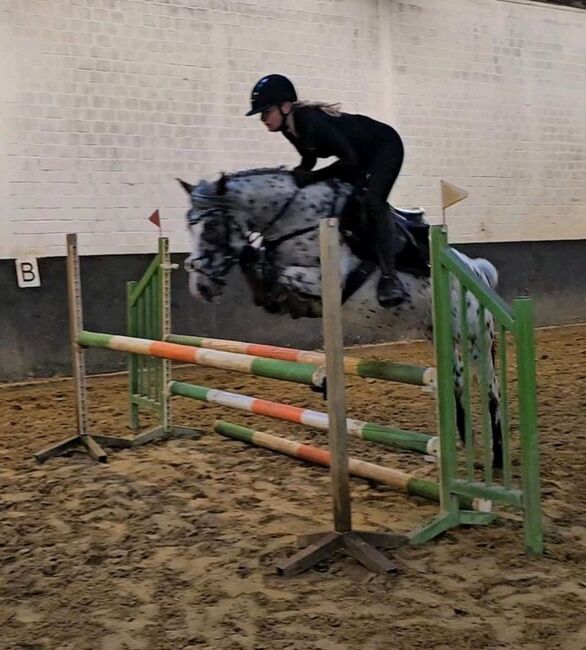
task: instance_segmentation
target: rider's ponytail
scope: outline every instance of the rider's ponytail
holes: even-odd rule
[[[292,104],[293,108],[302,108],[307,107],[320,109],[320,110],[329,115],[335,117],[341,117],[341,104],[339,103],[316,102],[306,101],[297,101]]]

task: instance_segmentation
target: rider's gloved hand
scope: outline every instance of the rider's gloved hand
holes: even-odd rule
[[[298,169],[294,169],[291,173],[295,182],[297,187],[302,188],[314,183],[317,182],[314,172]]]

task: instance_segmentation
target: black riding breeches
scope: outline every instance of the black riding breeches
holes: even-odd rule
[[[366,184],[366,202],[368,226],[369,231],[374,235],[375,248],[379,265],[384,276],[390,277],[394,274],[395,266],[395,255],[397,244],[396,230],[394,220],[389,213],[387,206],[387,198],[399,174],[403,159],[403,150],[402,145],[398,147],[397,143],[393,142],[381,148],[370,167]]]
[[[369,218],[375,222],[387,214],[387,198],[401,170],[404,154],[401,141],[389,143],[381,148],[367,171],[368,175],[365,187],[366,191],[366,202]]]

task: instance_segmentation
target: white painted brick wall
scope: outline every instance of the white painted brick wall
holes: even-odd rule
[[[434,218],[439,217],[438,180],[441,176],[470,190],[470,199],[449,212],[453,239],[471,241],[585,237],[586,95],[586,12],[530,3],[495,0],[279,0],[173,0],[165,3],[152,0],[0,0],[0,257],[62,255],[65,232],[77,231],[84,255],[154,251],[157,231],[145,218],[158,206],[174,250],[187,250],[183,220],[187,199],[173,179],[178,175],[189,181],[247,167],[296,163],[297,155],[282,137],[267,133],[255,118],[244,118],[251,86],[263,74],[274,70],[292,76],[303,98],[342,101],[346,109],[393,121],[407,142],[407,161],[393,200],[398,204],[422,203]]]
[[[442,177],[470,191],[470,198],[446,212],[453,241],[496,241],[586,238],[586,11],[529,2],[510,2],[498,0],[412,0],[392,3],[391,19],[393,102],[395,122],[404,139],[408,154],[394,202],[422,202],[436,221],[441,215],[436,180]]]
[[[373,111],[378,105],[378,29],[376,0],[293,0],[271,1],[212,0],[159,2],[148,0],[4,1],[1,21],[10,38],[8,50],[17,69],[16,87],[6,87],[0,78],[0,124],[7,139],[0,152],[8,173],[3,185],[2,217],[8,225],[0,243],[0,256],[64,254],[64,232],[78,231],[83,254],[145,252],[154,250],[157,230],[145,219],[158,206],[174,250],[188,250],[183,217],[188,200],[174,179],[177,175],[193,182],[203,177],[214,177],[218,171],[294,163],[298,156],[281,136],[267,133],[256,118],[244,118],[252,85],[262,75],[273,70],[291,75],[303,96],[343,101],[349,110]]]

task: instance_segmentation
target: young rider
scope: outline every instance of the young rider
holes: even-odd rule
[[[388,213],[386,201],[402,167],[404,151],[400,136],[392,127],[365,116],[340,112],[335,105],[299,102],[294,86],[288,78],[277,74],[271,74],[260,79],[254,87],[251,96],[251,108],[246,115],[260,114],[261,120],[271,132],[281,132],[302,156],[301,163],[292,173],[299,187],[332,178],[336,178],[366,189],[366,204],[370,225],[373,231],[381,274],[377,290],[378,302],[384,307],[396,306],[406,300],[406,292],[395,271],[394,222]],[[337,162],[312,172],[318,158],[338,157]]]

